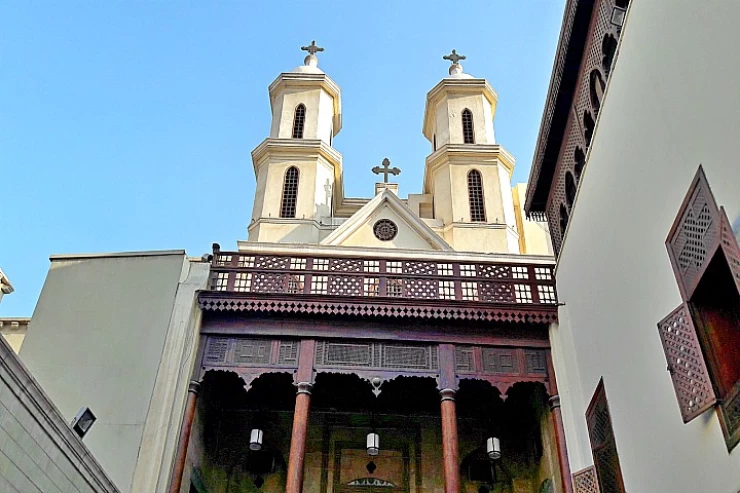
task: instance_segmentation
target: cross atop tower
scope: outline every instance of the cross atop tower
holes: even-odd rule
[[[307,51],[310,55],[314,55],[318,52],[323,52],[324,48],[316,45],[316,41],[312,40],[311,44],[307,46],[302,46],[300,50]],[[454,49],[453,52],[454,54]]]
[[[390,168],[390,162],[388,158],[384,158],[382,161],[382,167],[376,166],[372,168],[372,172],[377,175],[384,174],[383,183],[388,183],[388,175],[390,174],[396,176],[400,174],[401,170],[396,167]]]
[[[457,64],[461,60],[465,60],[466,56],[457,54],[455,49],[453,49],[451,53],[451,54],[443,56],[444,61],[445,60],[449,60],[453,65]]]

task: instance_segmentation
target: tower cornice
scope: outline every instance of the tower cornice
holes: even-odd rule
[[[335,173],[341,174],[341,169],[342,157],[340,153],[320,139],[292,139],[266,138],[263,142],[256,147],[252,152],[252,157],[255,173],[265,160],[271,157],[291,158],[292,157],[306,159],[304,158],[320,157],[327,161],[335,167]]]
[[[493,145],[471,144],[446,144],[430,155],[426,159],[424,177],[424,186],[425,192],[431,189],[429,181],[437,169],[445,164],[450,165],[468,165],[472,162],[479,165],[496,164],[502,165],[508,172],[511,176],[513,172],[516,160],[513,155],[506,150],[503,146],[497,144]]]

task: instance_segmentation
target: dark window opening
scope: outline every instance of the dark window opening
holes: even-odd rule
[[[462,111],[462,119],[463,131],[464,143],[469,144],[473,144],[475,143],[473,123],[473,116],[471,111],[467,108]]]
[[[305,106],[303,104],[299,104],[295,110],[293,130],[292,137],[297,139],[301,139],[303,138],[305,122],[306,110]]]
[[[595,126],[595,122],[590,112],[588,111],[584,111],[583,120],[584,135],[586,142],[586,147],[589,148],[592,139]]]
[[[582,172],[585,165],[585,155],[581,147],[576,147],[574,153],[574,168],[576,179],[579,183],[581,176]]]
[[[299,179],[299,170],[295,167],[290,167],[286,172],[284,181],[280,217],[283,218],[294,218],[296,213],[296,204]]]
[[[615,6],[625,9],[627,8],[629,4],[629,0],[615,0]]]
[[[565,177],[565,186],[566,202],[569,208],[571,208],[575,199],[576,191],[576,184],[572,173],[568,170]]]
[[[471,170],[468,174],[468,186],[471,221],[474,222],[486,222],[483,190],[481,173],[477,170]]]
[[[436,151],[437,149],[436,133],[435,135],[434,133],[433,138],[433,151]]]
[[[693,317],[715,386],[718,398],[723,399],[740,381],[740,359],[737,352],[740,347],[740,295],[734,281],[732,272],[721,247],[715,253],[689,302]]]
[[[589,89],[591,105],[595,115],[598,115],[601,105],[605,88],[605,83],[599,69],[594,69],[590,75]]]
[[[610,74],[611,67],[616,53],[617,45],[617,41],[615,37],[611,34],[606,34],[603,39],[602,44],[602,65],[604,72],[607,76]]]
[[[561,204],[559,214],[560,215],[559,220],[560,231],[561,243],[564,236],[568,222],[568,213],[566,208],[564,204]]]

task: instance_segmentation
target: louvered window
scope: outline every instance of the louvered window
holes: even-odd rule
[[[306,108],[303,104],[299,104],[295,109],[293,129],[292,137],[296,139],[301,139],[303,138],[305,122],[306,112]]]
[[[476,170],[471,170],[468,174],[468,186],[471,221],[474,222],[486,222],[486,217],[485,213],[483,189],[482,184],[482,178],[480,172]]]
[[[465,144],[475,144],[473,121],[473,116],[471,111],[467,108],[462,111],[463,140]]]
[[[280,218],[294,218],[296,213],[296,205],[299,180],[299,170],[295,167],[290,167],[286,172],[284,180]]]
[[[737,356],[737,349],[740,345],[740,249],[724,210],[719,209],[700,166],[665,243],[683,301],[679,307],[657,324],[672,380],[684,422],[688,422],[719,402],[717,409],[728,449],[734,448],[740,441],[740,360]]]
[[[601,493],[625,493],[618,453],[607,399],[602,379],[596,390],[586,413],[586,417],[593,458]]]

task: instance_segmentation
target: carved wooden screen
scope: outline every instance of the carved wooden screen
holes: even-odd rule
[[[599,486],[596,474],[596,469],[592,466],[584,469],[573,474],[573,485],[574,493],[600,493]]]
[[[688,422],[708,409],[717,401],[691,315],[686,305],[684,303],[658,323],[658,327],[666,358],[681,412],[684,422]]]
[[[592,452],[599,485],[600,493],[625,493],[620,464],[607,400],[602,379],[598,386],[587,410],[586,415]]]
[[[671,263],[680,289],[684,299],[689,299],[695,290],[715,251],[720,242],[720,233],[721,223],[719,210],[708,184],[701,165],[669,233],[666,243]]]

